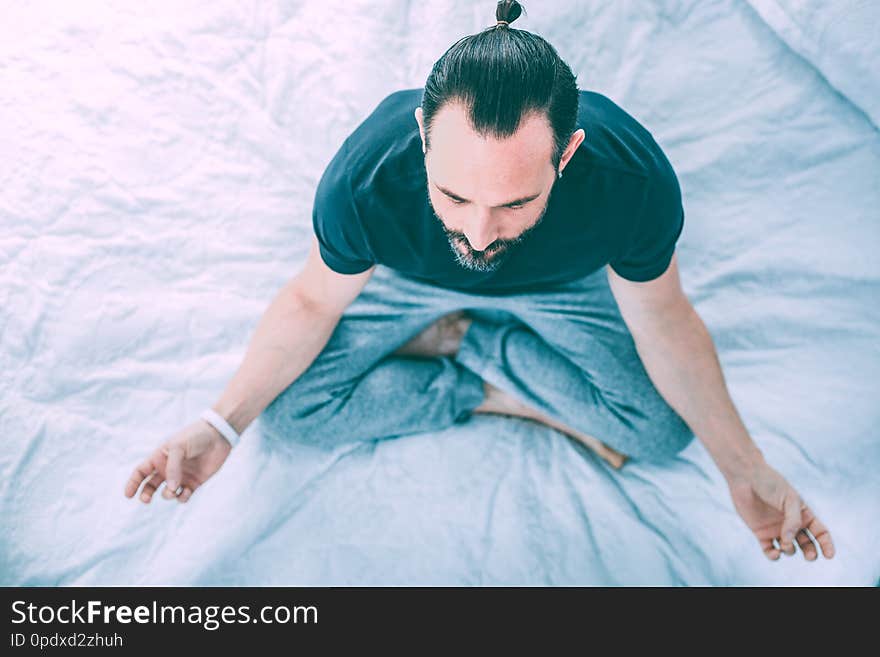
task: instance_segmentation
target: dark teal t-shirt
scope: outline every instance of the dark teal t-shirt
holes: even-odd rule
[[[635,281],[653,280],[666,270],[683,227],[684,215],[680,189],[674,170],[650,132],[606,96],[595,92],[580,90],[578,128],[584,128],[585,138],[555,184],[543,219],[494,272],[468,270],[457,263],[440,222],[429,203],[424,157],[414,111],[421,103],[422,88],[399,90],[386,97],[344,142],[323,173],[317,188],[313,210],[313,225],[325,263],[335,271],[347,274],[359,273],[377,263],[424,282],[473,293],[496,294],[535,291],[585,276],[608,264],[622,277]]]

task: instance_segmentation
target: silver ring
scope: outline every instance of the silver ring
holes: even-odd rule
[[[175,491],[175,496],[179,496],[182,492],[184,487],[182,486],[184,485],[179,485],[177,489]]]

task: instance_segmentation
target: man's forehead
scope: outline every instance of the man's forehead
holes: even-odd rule
[[[532,112],[523,116],[514,134],[504,139],[498,139],[489,135],[479,135],[470,123],[464,106],[459,103],[449,103],[441,108],[434,116],[431,127],[431,148],[446,153],[467,149],[473,155],[475,151],[502,155],[516,155],[518,159],[533,158],[549,159],[554,145],[552,130],[548,123],[545,115]]]

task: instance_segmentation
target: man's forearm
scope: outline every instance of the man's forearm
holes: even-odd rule
[[[729,395],[712,339],[702,320],[689,303],[684,303],[677,311],[664,315],[641,340],[636,336],[636,346],[641,359],[654,385],[666,401],[681,417],[705,446],[725,477],[729,479],[764,457],[749,435]]]
[[[280,290],[258,323],[242,363],[218,400],[212,407],[240,433],[285,389],[302,373],[307,369],[326,345],[340,318],[311,305],[290,283]]]

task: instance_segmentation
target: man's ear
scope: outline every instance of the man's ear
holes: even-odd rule
[[[424,154],[426,152],[425,141],[425,136],[423,122],[423,114],[422,109],[420,106],[415,109],[414,114],[419,127],[419,130],[422,142],[422,148]]]
[[[585,132],[581,127],[573,133],[568,145],[565,150],[561,158],[560,169],[564,168],[567,163],[576,151],[585,138]]]

